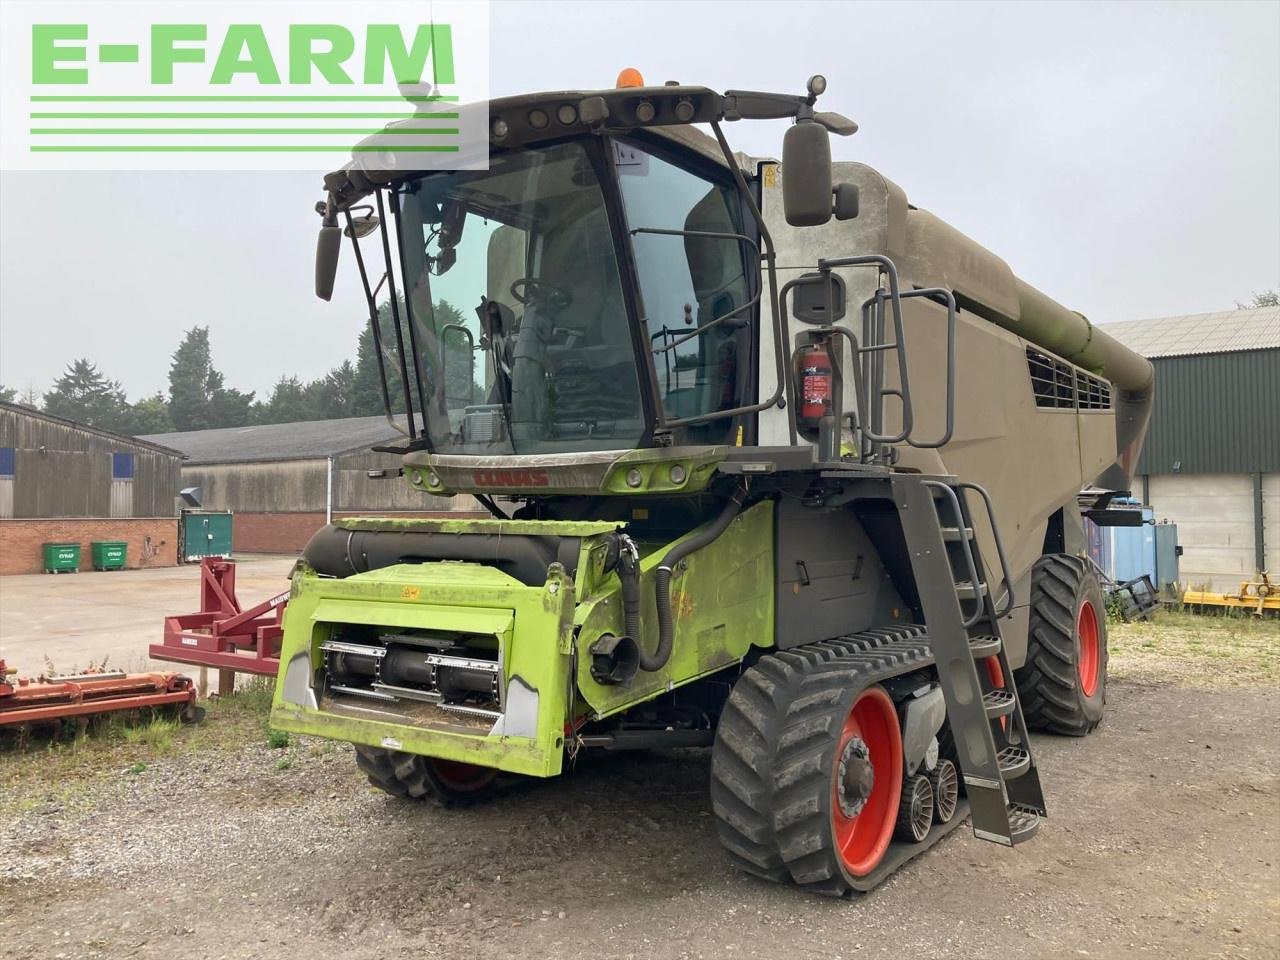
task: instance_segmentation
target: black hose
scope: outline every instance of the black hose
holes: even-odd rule
[[[738,486],[726,506],[712,524],[691,538],[671,548],[664,556],[656,571],[655,588],[659,638],[657,647],[652,655],[647,654],[641,645],[639,665],[645,672],[655,672],[665,666],[671,656],[674,640],[674,619],[671,607],[670,584],[675,566],[684,558],[718,539],[741,510],[746,494],[745,488]],[[631,634],[639,647],[638,622],[637,616],[637,634]],[[626,601],[624,596],[624,613],[626,609]]]
[[[626,634],[639,645],[641,627],[640,610],[641,606],[639,560],[637,553],[625,548],[620,552],[618,559],[618,573],[621,583],[621,590]]]

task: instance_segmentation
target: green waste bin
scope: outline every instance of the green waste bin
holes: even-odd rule
[[[46,573],[77,572],[80,561],[80,545],[76,543],[57,543],[45,542],[43,546],[44,568]]]
[[[96,541],[91,544],[92,565],[95,570],[104,571],[125,569],[128,543],[119,541]]]

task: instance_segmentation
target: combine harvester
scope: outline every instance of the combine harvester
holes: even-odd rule
[[[1018,278],[1001,259],[910,202],[901,188],[864,164],[831,161],[829,134],[852,135],[855,123],[814,106],[826,83],[814,76],[803,96],[643,84],[629,70],[618,89],[522,95],[488,102],[489,170],[435,173],[374,168],[368,151],[325,179],[316,292],[330,298],[343,234],[349,237],[384,362],[397,368],[395,407],[408,410],[402,473],[424,495],[471,494],[495,516],[478,520],[341,519],[316,533],[292,581],[271,722],[284,730],[352,742],[372,783],[393,795],[449,802],[493,793],[502,773],[554,778],[580,750],[711,746],[711,800],[730,860],[751,874],[833,895],[869,889],[969,816],[976,836],[1010,846],[1033,836],[1047,811],[1028,727],[1081,737],[1103,720],[1107,662],[1104,601],[1086,553],[1077,496],[1082,489],[1127,490],[1146,430],[1154,384],[1151,364]],[[734,153],[723,132],[726,121],[790,118],[779,163]],[[377,293],[390,298],[393,329],[378,327]]]

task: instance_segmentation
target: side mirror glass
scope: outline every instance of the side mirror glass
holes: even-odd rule
[[[832,176],[829,132],[820,124],[811,120],[801,120],[790,127],[784,135],[782,169],[784,210],[787,222],[792,226],[812,226],[826,224],[832,216]]]
[[[342,239],[342,229],[336,225],[323,225],[318,234],[315,263],[315,293],[321,300],[330,301],[333,293]]]

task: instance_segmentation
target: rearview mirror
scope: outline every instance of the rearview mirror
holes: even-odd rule
[[[342,229],[335,224],[321,226],[317,241],[315,265],[315,293],[321,299],[327,301],[331,300],[334,287],[342,239]]]
[[[812,226],[826,224],[832,216],[832,174],[829,135],[825,127],[812,120],[799,120],[789,128],[784,136],[782,170],[784,211],[787,222],[792,226]]]

